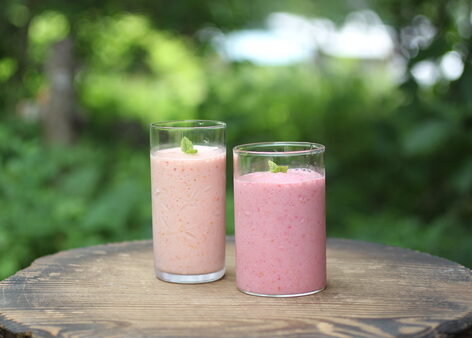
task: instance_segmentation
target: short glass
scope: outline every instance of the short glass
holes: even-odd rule
[[[302,142],[271,142],[240,145],[233,148],[234,164],[235,238],[236,252],[236,274],[237,286],[240,291],[251,295],[277,297],[291,297],[309,295],[323,290],[326,286],[326,242],[325,219],[325,171],[323,158],[325,147],[321,144]]]
[[[150,127],[150,139],[151,147],[150,156],[152,199],[153,241],[155,272],[158,278],[167,282],[184,283],[204,283],[220,279],[225,274],[225,226],[226,172],[225,123],[218,121],[197,120],[154,122]]]

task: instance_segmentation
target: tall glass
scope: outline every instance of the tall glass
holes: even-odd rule
[[[325,221],[325,172],[323,158],[325,147],[321,144],[301,142],[274,142],[270,143],[255,143],[236,146],[233,151],[234,159],[235,238],[236,244],[236,271],[237,287],[244,293],[260,296],[289,297],[309,295],[323,290],[326,286],[326,244]]]
[[[217,121],[195,120],[173,121],[152,123],[150,127],[151,150],[150,155],[152,198],[153,244],[155,271],[157,277],[165,281],[179,283],[203,283],[220,279],[224,275],[225,245],[226,155],[225,140],[225,123]]]

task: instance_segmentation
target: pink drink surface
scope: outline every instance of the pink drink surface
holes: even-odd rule
[[[300,169],[289,169],[287,173],[257,172],[251,173],[235,178],[234,183],[235,203],[236,269],[237,285],[240,290],[269,295],[290,295],[306,293],[322,289],[326,286],[326,249],[325,218],[325,177],[315,171]]]
[[[156,270],[168,273],[189,275],[198,274],[205,274],[219,271],[224,268],[225,250],[225,199],[226,153],[224,148],[204,146],[194,146],[199,151],[195,154],[186,154],[179,148],[173,148],[161,150],[151,153],[151,172],[154,260]]]

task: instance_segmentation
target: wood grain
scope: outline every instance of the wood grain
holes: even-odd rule
[[[129,242],[71,250],[38,259],[31,266],[0,283],[0,336],[69,337],[227,336],[252,336],[389,337],[393,336],[430,337],[443,337],[465,332],[472,327],[472,274],[470,270],[451,261],[410,250],[351,240],[331,239],[328,243],[328,289],[318,294],[296,298],[262,298],[243,294],[235,288],[234,255],[234,243],[230,240],[227,247],[227,273],[224,279],[214,283],[191,285],[172,284],[157,280],[154,276],[150,241]]]

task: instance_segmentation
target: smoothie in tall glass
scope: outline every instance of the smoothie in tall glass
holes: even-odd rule
[[[157,278],[167,281],[181,283],[201,283],[220,279],[224,273],[225,237],[225,195],[226,153],[224,145],[224,124],[210,124],[214,121],[173,121],[171,126],[164,122],[164,129],[156,124],[151,125],[162,128],[155,132],[154,139],[161,137],[161,146],[152,147],[150,156],[151,174],[154,260]],[[214,133],[220,134],[220,140],[210,140]],[[173,146],[177,141],[181,140],[178,147]],[[168,142],[174,138],[176,142]]]

